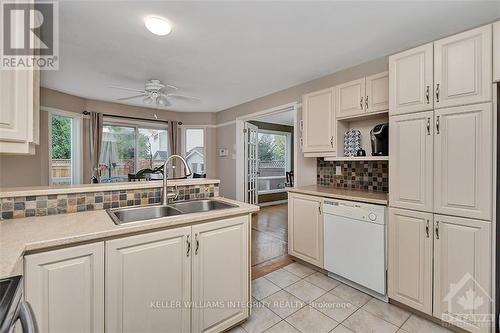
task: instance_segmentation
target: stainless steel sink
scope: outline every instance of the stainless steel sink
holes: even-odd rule
[[[174,208],[180,211],[185,214],[192,213],[203,212],[215,210],[233,208],[238,206],[233,204],[232,204],[212,199],[199,199],[201,200],[196,200],[179,202],[170,204],[169,206]]]
[[[184,201],[175,203],[168,205],[156,205],[141,207],[120,208],[112,209],[108,209],[107,212],[117,226],[118,225],[147,220],[192,213],[205,212],[215,210],[233,208],[239,206],[212,199],[199,199],[201,200]]]

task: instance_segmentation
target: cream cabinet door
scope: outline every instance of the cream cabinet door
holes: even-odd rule
[[[432,283],[433,223],[433,215],[429,213],[418,212],[414,211],[389,208],[389,219],[388,232],[389,236],[388,247],[388,294],[390,298],[409,306],[417,310],[432,315]]]
[[[195,305],[192,314],[192,332],[220,332],[231,327],[248,317],[249,285],[249,216],[243,216],[192,226],[193,243],[192,247],[193,261],[192,300]]]
[[[500,21],[499,21],[493,24],[493,69],[494,67],[493,74],[493,81],[495,82],[499,82],[500,80]]]
[[[334,142],[335,136],[335,126],[334,93],[333,88],[323,90],[311,93],[303,96],[303,152],[332,152],[336,151]]]
[[[323,226],[322,203],[322,198],[318,197],[289,193],[288,210],[288,248],[289,254],[308,262],[319,267],[323,267]]]
[[[396,54],[389,57],[389,111],[391,115],[410,113],[429,110],[433,110],[433,43],[424,45]]]
[[[427,111],[390,117],[389,126],[391,130],[389,144],[389,160],[389,203],[391,207],[410,209],[421,211],[432,212],[433,206],[433,111]]]
[[[435,110],[434,162],[434,212],[442,214],[480,219],[491,220],[492,214],[493,170],[493,150],[492,145],[493,141],[492,104],[486,103]]]
[[[366,84],[365,109],[366,112],[375,112],[387,110],[389,109],[389,76],[387,71],[381,73],[366,77]]]
[[[191,253],[189,247],[191,227],[184,227],[106,241],[106,332],[190,332],[190,307],[185,305],[190,302],[191,278]]]
[[[453,106],[491,101],[492,97],[492,25],[482,27],[471,30],[449,37],[434,42],[434,82],[435,108],[449,107]]]
[[[336,96],[336,116],[339,118],[352,116],[362,114],[365,112],[365,78],[356,80],[335,86]]]
[[[485,323],[474,320],[475,315],[478,320],[483,320],[483,316],[491,313],[492,305],[491,284],[491,223],[480,221],[439,215],[435,215],[434,269],[434,316],[438,318],[455,324],[472,332],[490,332],[489,326],[484,326]]]
[[[53,332],[104,332],[104,243],[94,243],[35,254],[25,256],[25,267],[24,271],[25,281],[25,298],[32,306],[40,332],[48,333]]]

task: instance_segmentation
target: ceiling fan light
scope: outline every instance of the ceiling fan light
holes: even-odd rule
[[[165,106],[169,103],[168,102],[164,97],[161,97],[157,99],[157,104],[161,106]]]
[[[150,104],[154,101],[153,100],[150,96],[148,96],[144,98],[143,101],[144,104]]]
[[[159,36],[163,36],[168,35],[171,31],[172,27],[170,22],[166,19],[162,17],[156,16],[147,16],[145,19],[144,23],[146,28],[152,33]]]

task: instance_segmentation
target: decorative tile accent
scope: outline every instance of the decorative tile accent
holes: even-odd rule
[[[85,193],[78,193],[38,196],[14,197],[4,198],[0,199],[0,220],[5,219],[19,218],[35,216],[41,216],[79,212],[140,205],[156,204],[161,202],[161,188],[152,188],[148,189],[91,192]],[[191,185],[185,186],[169,187],[170,191],[176,190],[178,197],[173,201],[178,201],[194,199],[199,199],[219,196],[219,184],[208,184],[206,185]]]
[[[340,188],[366,190],[380,192],[388,192],[388,161],[382,161],[326,161],[322,158],[317,158],[317,185]],[[341,166],[342,170],[342,175],[335,175],[336,166]]]

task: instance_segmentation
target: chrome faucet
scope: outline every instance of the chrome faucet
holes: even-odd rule
[[[168,193],[167,190],[167,181],[168,177],[167,172],[167,163],[176,158],[180,159],[183,162],[185,170],[185,176],[188,177],[192,174],[191,170],[185,158],[179,155],[175,154],[173,154],[166,159],[163,165],[163,183],[162,202],[163,206],[168,204],[168,199],[170,198],[174,198],[178,195],[175,193]]]

